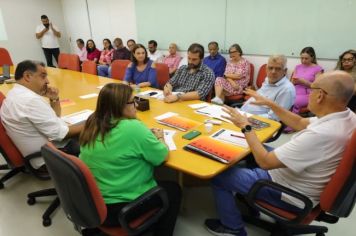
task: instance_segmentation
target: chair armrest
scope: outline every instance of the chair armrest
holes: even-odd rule
[[[265,143],[268,143],[276,141],[281,135],[283,131],[286,127],[286,126],[283,122],[279,122],[281,123],[281,127],[280,128],[272,137],[268,139]]]
[[[35,176],[38,178],[42,180],[49,180],[51,178],[49,174],[50,173],[41,173],[34,168],[33,167],[30,162],[30,160],[35,158],[42,157],[42,156],[41,152],[36,152],[31,154],[30,154],[24,157],[25,163],[25,168]]]
[[[299,223],[310,213],[313,208],[313,204],[309,198],[293,190],[271,181],[267,180],[260,180],[255,183],[247,194],[246,199],[250,206],[252,206],[258,210],[276,219],[276,220],[290,224],[295,224]],[[292,219],[292,220],[279,215],[271,210],[264,207],[258,204],[255,200],[261,200],[256,197],[260,190],[265,187],[279,191],[295,198],[303,202],[305,207],[298,213],[292,213],[296,215],[296,218]]]
[[[167,195],[164,189],[158,186],[156,186],[143,194],[132,202],[125,206],[120,212],[118,216],[119,221],[121,226],[127,231],[129,235],[137,235],[143,232],[149,228],[153,224],[157,222],[161,216],[165,213],[168,208],[169,204]],[[144,205],[148,201],[154,197],[159,197],[162,202],[162,207],[154,213],[146,220],[140,225],[134,228],[130,226],[130,222],[127,221],[127,217],[132,210],[137,209],[137,207]]]

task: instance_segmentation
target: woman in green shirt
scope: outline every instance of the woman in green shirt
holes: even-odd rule
[[[95,112],[88,118],[83,131],[80,136],[80,140],[81,150],[80,157],[88,166],[95,178],[107,206],[108,212],[104,225],[111,226],[119,225],[117,217],[119,211],[126,205],[157,185],[153,177],[154,167],[163,163],[168,155],[168,150],[163,138],[163,131],[160,129],[148,129],[143,123],[136,119],[136,111],[132,87],[122,84],[110,83],[103,87],[99,95]],[[158,184],[166,190],[170,204],[170,206],[166,214],[162,216],[155,229],[155,235],[172,235],[179,209],[181,194],[179,186],[175,183],[171,182],[161,182]]]

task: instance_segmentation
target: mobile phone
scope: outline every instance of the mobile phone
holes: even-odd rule
[[[254,118],[249,117],[251,118],[248,118],[249,123],[250,122],[253,129],[258,130],[269,127],[271,125],[268,123],[264,122]]]
[[[193,130],[189,132],[182,136],[182,138],[189,140],[190,140],[200,135],[202,133],[196,130]]]
[[[157,92],[151,92],[147,95],[152,96],[157,94]]]

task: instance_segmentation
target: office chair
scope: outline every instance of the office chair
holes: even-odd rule
[[[245,100],[246,95],[242,94],[238,95],[226,96],[225,99],[225,103],[230,106],[233,107],[241,107],[243,103],[246,99]],[[248,88],[251,88],[253,86],[254,74],[254,66],[251,62],[250,65],[250,76],[248,86]]]
[[[106,217],[107,211],[105,203],[96,183],[94,177],[87,166],[78,158],[58,150],[53,144],[49,143],[43,146],[41,150],[47,167],[51,176],[61,202],[62,207],[67,217],[75,226],[77,230],[85,235],[87,229],[99,227],[105,233],[113,236],[136,235],[145,231],[153,224],[157,221],[168,208],[168,199],[165,191],[160,187],[156,187],[148,191],[122,209],[118,216],[121,227],[106,227],[101,225],[104,221]],[[131,210],[135,209],[154,196],[158,196],[162,202],[162,206],[151,210],[133,221],[128,222],[128,216]]]
[[[258,73],[256,81],[256,85],[257,89],[261,88],[264,81],[265,81],[267,74],[267,64],[263,64],[260,68]]]
[[[13,65],[13,63],[10,55],[8,51],[6,50],[8,49],[2,48],[0,46],[0,66],[7,65],[11,65],[9,66]]]
[[[155,63],[156,67],[157,75],[157,80],[159,87],[159,89],[163,89],[165,84],[167,83],[170,77],[169,76],[169,70],[168,65],[167,65],[163,63]]]
[[[87,61],[83,61],[81,67],[82,65],[82,72],[85,73],[91,74],[93,75],[97,75],[97,66],[95,62],[93,61],[89,61],[89,60]]]
[[[253,185],[247,196],[243,197],[241,195],[237,196],[239,204],[243,206],[247,205],[262,212],[275,219],[275,223],[268,222],[253,216],[253,214],[243,214],[243,217],[246,222],[256,225],[270,231],[272,236],[303,234],[315,234],[318,236],[324,236],[328,229],[326,226],[308,225],[314,220],[330,223],[336,223],[340,217],[348,217],[352,210],[355,204],[356,198],[356,131],[354,131],[352,137],[349,141],[338,167],[323,191],[320,197],[320,203],[313,208],[310,200],[302,194],[273,182],[265,180],[260,180]],[[257,199],[257,195],[260,190],[266,187],[271,188],[283,192],[304,202],[305,208],[299,213],[294,213],[275,207],[260,199]]]
[[[111,74],[113,79],[124,80],[125,75],[127,66],[128,66],[131,61],[129,60],[114,60],[111,65]]]
[[[39,172],[31,166],[30,161],[32,159],[41,156],[41,152],[37,152],[24,157],[22,155],[7,134],[5,129],[0,118],[0,151],[2,155],[8,164],[0,166],[0,169],[5,170],[9,170],[0,180],[0,189],[3,189],[5,181],[6,181],[17,174],[21,172],[33,175],[39,179],[44,180],[50,179],[50,176],[48,174]],[[56,195],[55,188],[36,191],[28,194],[28,204],[32,205],[36,202],[36,198]],[[44,213],[42,217],[44,226],[48,226],[51,224],[51,220],[50,216],[59,205],[58,199],[57,201],[53,201]],[[5,97],[0,91],[0,108]]]
[[[80,60],[78,55],[74,54],[68,54],[67,57],[67,67],[66,69],[72,70],[74,71],[78,71],[79,73],[80,69]]]
[[[67,69],[68,67],[69,58],[69,54],[64,53],[60,53],[58,57],[58,68],[63,69]]]

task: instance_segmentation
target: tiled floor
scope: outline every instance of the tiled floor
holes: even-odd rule
[[[62,210],[58,210],[53,218],[53,224],[49,227],[42,227],[41,215],[48,205],[51,198],[38,202],[32,206],[27,205],[26,200],[27,193],[52,186],[51,181],[41,181],[24,174],[20,174],[6,183],[6,187],[0,191],[0,236],[20,236],[24,235],[31,236],[72,236],[79,235],[74,229],[71,223],[66,218]],[[201,236],[210,235],[203,227],[204,218],[216,216],[212,194],[209,186],[202,187],[188,187],[184,189],[184,206],[179,216],[175,231],[175,236]],[[329,225],[329,231],[328,235],[335,235],[352,236],[356,235],[356,210],[346,219],[341,219],[336,225]],[[248,234],[252,236],[269,235],[268,233],[251,225],[247,225]],[[284,135],[278,140],[270,145],[274,146],[279,145],[289,139],[290,135]],[[0,170],[0,177],[2,172]]]

